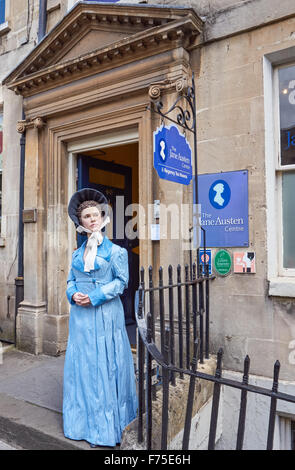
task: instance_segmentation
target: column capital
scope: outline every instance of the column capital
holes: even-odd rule
[[[169,79],[156,83],[152,84],[149,89],[149,96],[154,100],[159,99],[163,91],[169,90],[174,88],[178,93],[181,92],[187,88],[188,84],[188,79],[186,76],[182,76],[174,80],[167,80]]]
[[[17,132],[23,134],[26,130],[28,128],[42,129],[45,125],[46,124],[42,117],[36,117],[32,119],[20,120],[17,123]]]

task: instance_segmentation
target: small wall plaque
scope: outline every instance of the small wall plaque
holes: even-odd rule
[[[255,273],[256,271],[255,254],[255,252],[249,252],[246,251],[242,252],[235,252],[234,255],[234,272],[237,273]]]
[[[35,223],[37,220],[37,209],[25,209],[27,210],[23,210],[23,223]]]
[[[215,271],[218,275],[222,276],[225,276],[229,274],[231,270],[232,264],[232,259],[230,253],[226,250],[222,249],[222,250],[217,251],[216,255],[215,253],[214,264]]]

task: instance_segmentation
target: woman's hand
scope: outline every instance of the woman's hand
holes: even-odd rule
[[[83,294],[79,292],[76,292],[72,297],[72,298],[75,302],[77,305],[86,307],[87,306],[91,305],[91,302],[87,294]]]

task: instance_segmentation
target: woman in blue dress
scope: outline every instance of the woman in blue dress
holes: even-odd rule
[[[86,188],[75,193],[70,200],[68,212],[75,225],[78,232],[87,234],[88,238],[73,254],[67,284],[67,297],[71,305],[69,325],[69,334],[64,367],[63,411],[64,435],[71,439],[88,441],[91,446],[114,446],[120,442],[123,429],[136,417],[137,403],[133,360],[129,341],[126,330],[123,306],[119,296],[128,285],[128,256],[126,250],[111,242],[101,231],[108,221],[106,198],[98,191]]]

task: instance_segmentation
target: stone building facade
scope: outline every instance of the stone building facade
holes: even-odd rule
[[[2,193],[0,255],[0,341],[15,341],[15,280],[18,276],[19,246],[20,132],[25,135],[24,208],[25,212],[23,264],[24,294],[16,317],[16,341],[19,348],[33,353],[58,354],[66,349],[69,307],[65,295],[67,271],[76,242],[74,230],[67,218],[67,204],[70,196],[77,187],[77,173],[87,166],[86,157],[91,158],[92,165],[88,181],[100,185],[103,172],[123,175],[122,167],[128,162],[129,173],[124,185],[117,184],[118,194],[126,194],[130,182],[129,201],[146,208],[156,200],[168,205],[190,202],[193,188],[158,179],[153,168],[152,133],[161,122],[148,111],[151,87],[156,84],[162,89],[166,109],[177,97],[177,86],[187,86],[194,71],[196,84],[198,155],[198,170],[200,174],[247,170],[249,179],[249,250],[256,252],[256,273],[217,277],[212,288],[211,311],[211,341],[213,350],[224,346],[226,368],[235,373],[242,370],[245,354],[251,357],[251,373],[257,376],[271,377],[275,360],[281,361],[281,377],[294,393],[295,307],[295,266],[292,260],[295,250],[291,237],[294,217],[291,204],[294,152],[292,112],[295,77],[295,9],[293,0],[256,0],[248,1],[226,0],[194,0],[187,2],[108,3],[47,0],[46,36],[38,43],[39,1],[5,1],[5,20],[0,26],[1,96],[3,121]],[[165,239],[153,242],[148,235],[150,220],[140,220],[140,229],[146,234],[130,250],[139,257],[139,264],[146,267],[187,262],[187,253],[182,251],[181,241]],[[291,156],[286,165],[282,160],[282,131],[286,132],[285,148],[290,148]],[[295,410],[284,410],[284,416],[294,420]],[[228,247],[231,256],[241,249]],[[286,109],[281,93],[290,100]],[[288,125],[281,128],[285,117]]]

